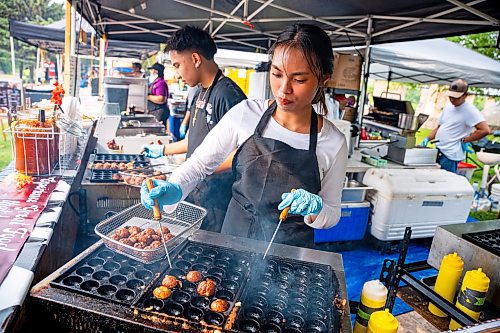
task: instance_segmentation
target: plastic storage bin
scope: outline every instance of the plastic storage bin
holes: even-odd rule
[[[342,203],[341,212],[341,217],[337,225],[329,229],[314,229],[314,242],[318,243],[340,241],[344,241],[361,240],[365,234],[370,211],[370,203],[365,201],[366,202],[354,203]]]

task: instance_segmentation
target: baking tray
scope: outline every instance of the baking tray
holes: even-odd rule
[[[199,228],[206,215],[206,210],[202,208],[184,201],[179,203],[174,211],[169,213],[162,212],[162,218],[158,221],[153,221],[153,212],[147,209],[140,204],[135,205],[116,214],[102,221],[95,226],[95,233],[103,239],[105,245],[111,250],[147,264],[166,258],[164,246],[154,249],[139,249],[119,242],[111,237],[116,230],[122,227],[138,226],[142,229],[149,228],[157,229],[159,225],[166,226],[175,237],[165,243],[168,250],[171,251],[181,244]]]
[[[196,242],[188,241],[172,261],[173,268],[167,268],[148,289],[134,306],[141,312],[157,316],[163,316],[185,321],[185,329],[196,331],[201,331],[208,326],[223,328],[226,324],[228,319],[236,304],[240,299],[246,281],[248,277],[255,258],[255,253],[240,251]],[[192,283],[186,280],[186,274],[193,269],[202,273],[202,281],[209,278],[216,283],[216,291],[212,296],[206,297],[199,296],[196,288],[199,283]],[[182,284],[171,289],[172,293],[167,299],[163,300],[153,297],[153,290],[162,284],[162,279],[167,275],[175,276]],[[228,310],[221,312],[215,312],[210,309],[210,304],[216,299],[222,299],[228,302]]]
[[[335,296],[339,291],[338,281],[333,281],[333,272],[329,266],[271,256],[265,260],[259,261],[253,269],[249,280],[245,288],[241,309],[238,314],[236,322],[238,331],[251,332],[294,332],[298,333],[333,332],[340,332],[340,315],[334,310],[333,301]]]
[[[50,282],[51,286],[84,295],[129,306],[138,300],[144,293],[147,288],[167,266],[167,262],[163,262],[147,265],[111,251],[104,246],[100,246],[93,252],[62,272],[60,276]]]
[[[496,229],[494,230],[463,234],[462,237],[472,243],[500,257],[500,229]]]
[[[99,154],[95,154],[94,162],[102,162],[100,163],[109,162],[114,162],[118,163],[122,162],[127,163],[133,161],[148,163],[149,165],[150,161],[149,158],[145,157],[144,155],[138,154],[115,154],[97,153]]]
[[[91,172],[90,182],[97,183],[117,183],[121,181],[121,179],[113,179],[113,174],[119,174],[118,170],[108,169],[92,169]]]

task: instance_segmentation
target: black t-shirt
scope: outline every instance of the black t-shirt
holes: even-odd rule
[[[188,146],[187,157],[190,157],[194,151],[201,143],[209,132],[232,107],[247,98],[246,96],[237,84],[229,78],[224,76],[214,85],[211,92],[206,89],[198,89],[197,95],[194,98],[194,104],[192,102],[190,123],[188,135]],[[204,109],[204,103],[210,93],[206,107]]]

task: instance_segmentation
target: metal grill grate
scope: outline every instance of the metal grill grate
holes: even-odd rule
[[[198,230],[206,214],[206,210],[202,208],[186,202],[181,202],[173,212],[168,214],[163,213],[160,221],[152,221],[153,213],[139,204],[131,207],[119,213],[112,216],[96,225],[95,230],[96,234],[102,238],[106,246],[112,250],[137,260],[144,263],[151,263],[159,260],[165,258],[166,254],[163,246],[156,249],[150,250],[138,249],[119,242],[111,238],[113,234],[118,228],[123,227],[137,226],[141,228],[158,228],[159,224],[163,226],[167,226],[175,237],[166,242],[167,250],[171,251],[181,244],[197,230]]]

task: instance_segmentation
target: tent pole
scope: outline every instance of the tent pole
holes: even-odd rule
[[[15,78],[16,74],[15,61],[15,57],[14,40],[12,36],[10,38],[11,56],[12,74]]]
[[[360,100],[358,104],[358,110],[357,121],[362,127],[362,122],[364,107],[367,102],[367,88],[369,72],[371,52],[371,42],[372,30],[373,18],[370,16],[368,20],[367,34],[366,39],[365,51],[364,64],[362,74],[362,81],[361,94]]]
[[[106,41],[105,36],[102,36],[99,40],[99,75],[98,80],[99,78],[98,85],[98,92],[99,96],[103,96],[103,82],[104,76],[105,56],[105,45]]]
[[[71,27],[70,44],[70,55],[75,57],[76,49],[76,1],[72,1],[70,20]]]
[[[71,22],[71,4],[70,0],[67,0],[65,7],[65,39],[64,62],[64,74],[63,78],[64,84],[64,89],[69,93],[70,89],[71,73],[70,59],[71,49],[71,33],[72,35],[71,27],[72,29]]]

